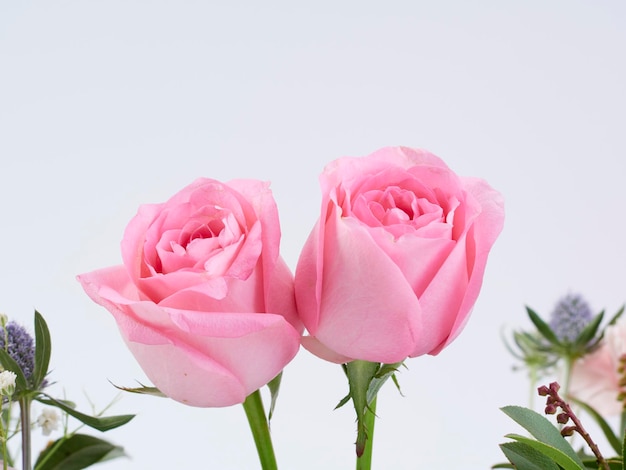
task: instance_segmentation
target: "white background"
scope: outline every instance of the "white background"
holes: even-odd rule
[[[101,408],[118,393],[107,381],[130,386],[147,379],[121,341],[112,316],[85,297],[74,275],[121,262],[119,243],[125,226],[142,203],[161,202],[201,175],[226,181],[242,177],[270,180],[282,219],[282,254],[292,269],[319,210],[318,176],[325,164],[338,157],[364,155],[389,144],[426,148],[441,157],[460,175],[483,177],[504,194],[507,214],[504,232],[492,251],[481,295],[464,334],[438,356],[413,359],[399,376],[405,398],[388,385],[379,398],[374,467],[380,469],[484,469],[503,459],[497,446],[505,433],[520,430],[497,409],[507,403],[527,404],[528,389],[524,373],[510,371],[513,361],[502,345],[501,330],[529,326],[523,306],[528,304],[547,316],[559,296],[580,291],[597,311],[605,307],[612,314],[626,299],[624,159],[626,152],[626,7],[622,1],[409,1],[230,2],[186,1],[0,1],[0,310],[31,328],[34,307],[45,315],[53,336],[53,393],[76,400],[82,410],[90,410],[85,393]],[[242,408],[193,409],[169,400],[125,394],[110,412],[138,414],[133,422],[104,436],[125,446],[131,458],[100,465],[103,470],[196,468],[251,469],[259,467]],[[271,428],[281,469],[353,468],[354,417],[352,409],[332,410],[348,389],[340,368],[317,359],[303,350],[285,370],[282,394]]]

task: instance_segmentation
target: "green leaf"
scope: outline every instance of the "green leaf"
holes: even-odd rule
[[[116,428],[125,424],[134,418],[135,415],[123,415],[103,417],[97,417],[86,415],[77,411],[73,407],[68,406],[67,402],[61,400],[57,400],[45,394],[41,394],[34,398],[41,403],[59,408],[86,425],[103,432]]]
[[[500,445],[501,450],[517,470],[559,470],[559,466],[551,459],[532,447],[522,442],[509,442]]]
[[[62,438],[57,441],[45,449],[40,455],[35,466],[35,470],[80,470],[88,467],[96,463],[125,455],[122,447],[114,445],[106,441],[92,436],[81,434],[75,434],[67,438]]]
[[[0,365],[3,371],[5,370],[14,372],[16,375],[16,392],[13,397],[16,399],[20,392],[27,391],[29,388],[24,374],[20,366],[16,362],[8,353],[4,348],[0,348]]]
[[[585,469],[584,465],[578,456],[574,452],[575,460],[571,456],[555,447],[543,442],[515,434],[509,434],[504,437],[506,437],[525,444],[540,452],[562,467],[565,470],[583,470]],[[570,446],[569,448],[573,451]]]
[[[403,393],[400,386],[399,382],[395,373],[391,375],[391,378],[399,394],[403,397],[404,397]]]
[[[343,406],[348,402],[350,401],[351,397],[350,393],[343,398],[340,401],[335,407],[334,410],[335,410]]]
[[[156,387],[149,387],[139,383],[142,386],[133,388],[129,387],[119,386],[110,382],[116,388],[123,391],[132,393],[143,394],[165,398],[169,398]]]
[[[626,470],[626,432],[624,437],[622,449],[621,455],[622,457],[622,466],[623,464],[622,470]]]
[[[400,362],[392,364],[382,364],[374,376],[371,380],[367,390],[367,405],[371,404],[386,381],[391,377],[399,391],[400,389],[394,374],[404,362]]]
[[[545,323],[535,311],[530,308],[531,307],[526,306],[527,313],[530,319],[540,333],[551,343],[555,345],[561,345],[558,339],[547,323]]]
[[[34,388],[39,390],[48,372],[48,370],[51,352],[51,339],[48,327],[42,315],[35,309],[35,359],[33,375],[32,379]]]
[[[626,470],[626,433],[624,433],[624,440],[622,444],[622,451],[618,453],[622,456],[622,470]]]
[[[608,323],[607,326],[614,325],[619,318],[624,313],[626,306],[626,305],[623,305],[614,315]]]
[[[588,344],[595,336],[598,330],[603,318],[604,312],[601,312],[588,324],[585,327],[574,341],[574,346],[580,348],[584,349]]]
[[[406,367],[403,361],[395,363],[389,364],[381,364],[378,370],[375,375],[375,378],[380,378],[387,377],[398,371],[398,369],[402,366]]]
[[[274,411],[278,396],[280,388],[282,377],[282,370],[278,375],[267,384],[268,388],[270,392],[271,400],[268,415],[268,424],[270,420],[271,421]]]
[[[508,469],[514,469],[514,467],[512,464],[508,463],[500,463],[492,466],[491,469],[499,469],[503,468]]]
[[[579,406],[587,412],[596,422],[599,425],[612,448],[614,449],[617,454],[622,454],[622,443],[605,419],[593,408],[584,402],[578,400],[572,397],[568,397],[569,400]]]
[[[516,406],[506,406],[500,409],[524,428],[539,441],[553,447],[566,455],[582,468],[583,464],[579,457],[568,442],[564,439],[559,430],[548,420],[543,416],[536,412],[527,408]]]

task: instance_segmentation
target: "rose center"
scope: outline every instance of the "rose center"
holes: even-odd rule
[[[232,213],[216,207],[206,208],[185,222],[183,226],[178,229],[173,228],[162,233],[161,238],[156,247],[157,259],[154,265],[156,271],[163,274],[188,269],[208,272],[212,274],[221,272],[227,268],[231,260],[232,255],[237,249],[243,235],[239,226]]]
[[[194,223],[200,224],[196,227],[186,227],[181,233],[178,245],[185,246],[197,239],[204,239],[217,237],[221,234],[225,227],[224,222],[220,219],[212,219],[204,223],[195,220]]]
[[[418,232],[425,237],[438,237],[450,238],[451,221],[442,207],[436,199],[432,200],[432,195],[421,195],[412,191],[396,186],[392,186],[382,189],[374,189],[358,194],[352,202],[352,215],[368,226],[382,228],[389,233],[396,239],[405,234]]]

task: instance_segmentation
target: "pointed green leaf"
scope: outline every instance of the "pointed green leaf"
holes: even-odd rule
[[[583,348],[594,338],[598,330],[603,318],[604,312],[602,312],[595,317],[594,317],[590,323],[585,326],[574,342],[574,345],[578,347]]]
[[[395,378],[395,374],[394,374],[403,363],[401,362],[391,364],[382,364],[370,382],[367,392],[367,405],[371,404],[386,381],[392,376],[399,390],[399,387]]]
[[[35,359],[33,375],[32,379],[34,388],[39,390],[48,372],[48,370],[51,352],[51,339],[48,327],[42,315],[35,309]]]
[[[517,470],[559,470],[559,466],[551,459],[532,447],[522,442],[509,442],[500,445],[501,450]]]
[[[96,463],[125,455],[122,447],[114,445],[106,441],[92,436],[81,434],[75,434],[67,438],[62,438],[46,448],[40,455],[35,466],[35,470],[80,470],[88,467]]]
[[[626,433],[624,433],[624,439],[622,443],[622,452],[620,452],[620,454],[622,457],[622,470],[626,470]]]
[[[568,442],[564,439],[559,430],[548,420],[543,416],[536,412],[527,408],[516,406],[506,406],[500,409],[524,428],[533,436],[538,440],[548,445],[553,447],[566,455],[582,468],[583,466],[582,462],[579,457]]]
[[[165,398],[169,398],[165,394],[161,392],[158,388],[154,387],[145,386],[140,383],[141,386],[133,388],[129,387],[119,386],[111,382],[112,385],[118,389],[127,392],[155,396]]]
[[[504,437],[506,437],[525,444],[529,446],[543,454],[559,465],[565,470],[584,470],[585,468],[583,463],[578,456],[574,453],[576,458],[574,459],[566,453],[544,442],[539,441],[523,436],[515,434],[509,434]]]
[[[504,344],[505,347],[512,356],[519,360],[524,360],[524,357],[517,352],[513,348],[509,343],[507,339],[501,331],[501,339]],[[513,339],[516,344],[517,344],[518,348],[523,349],[521,345],[519,343],[517,337],[519,333],[515,331],[513,333]],[[491,467],[494,468],[496,467]]]
[[[268,422],[271,421],[274,411],[278,396],[280,388],[282,377],[282,370],[278,375],[267,384],[268,388],[270,391],[271,401],[268,414]]]
[[[0,366],[2,367],[2,371],[6,370],[14,372],[16,375],[16,392],[14,398],[21,392],[28,390],[28,385],[25,377],[23,372],[21,368],[16,362],[8,353],[4,348],[0,348]]]
[[[351,395],[349,394],[340,400],[340,402],[335,406],[334,410],[335,410],[345,405],[351,399]]]
[[[396,388],[401,396],[404,397],[403,393],[400,386],[399,382],[396,376],[396,374],[392,374],[391,378]]]
[[[581,407],[583,409],[595,420],[602,430],[609,443],[618,455],[622,453],[622,444],[619,439],[605,419],[593,408],[589,405],[572,397],[568,397],[570,401]]]
[[[535,311],[530,308],[531,307],[526,306],[527,313],[530,319],[540,333],[551,343],[555,345],[561,345],[558,339],[547,323],[545,323]]]
[[[398,371],[400,367],[404,366],[406,368],[403,361],[395,363],[389,364],[381,364],[375,376],[377,378],[381,378],[387,376],[389,376]]]
[[[624,312],[626,307],[626,305],[623,305],[614,315],[608,323],[608,325],[613,325],[621,316]]]
[[[101,417],[97,417],[86,415],[77,411],[62,400],[57,400],[43,393],[34,398],[39,402],[50,406],[54,406],[61,409],[71,416],[77,419],[86,425],[103,432],[119,427],[129,422],[136,415],[124,415]]]
[[[514,469],[514,467],[512,464],[508,463],[500,463],[492,466],[491,469],[503,469],[501,468],[508,469]]]
[[[626,470],[626,433],[625,433],[623,441],[622,452],[621,451],[622,461],[622,466],[623,466],[622,470]]]

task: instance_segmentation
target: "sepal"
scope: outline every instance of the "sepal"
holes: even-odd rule
[[[142,394],[154,396],[164,398],[169,398],[157,388],[153,386],[146,386],[138,382],[141,387],[129,387],[119,386],[111,382],[110,382],[113,386],[120,390],[131,393]]]
[[[375,399],[379,391],[386,381],[391,377],[399,391],[401,390],[394,374],[403,363],[384,364],[359,360],[354,360],[342,366],[347,376],[349,384],[349,393],[338,404],[335,409],[345,405],[348,401],[352,400],[355,410],[357,418],[357,430],[356,453],[359,458],[363,453],[368,436],[368,431],[365,421],[365,416],[367,412],[371,412],[369,406]]]

